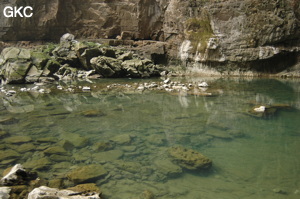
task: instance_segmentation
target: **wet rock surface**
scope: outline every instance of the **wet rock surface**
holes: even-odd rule
[[[107,172],[102,166],[98,165],[88,165],[86,166],[80,167],[75,169],[71,171],[67,174],[68,179],[69,179],[75,183],[81,183],[90,181],[104,176],[108,173]]]

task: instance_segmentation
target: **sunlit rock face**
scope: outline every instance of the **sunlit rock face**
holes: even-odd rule
[[[5,18],[2,12],[0,18],[0,40],[58,40],[65,32],[70,32],[78,38],[88,38],[95,39],[99,38],[166,41],[169,45],[167,50],[169,57],[176,58],[186,61],[202,63],[212,63],[228,65],[230,62],[233,69],[240,68],[244,70],[251,68],[259,71],[278,72],[296,64],[299,58],[300,34],[299,24],[300,14],[299,0],[278,0],[274,1],[262,0],[244,0],[240,1],[232,0],[191,0],[187,1],[175,0],[74,0],[67,1],[59,0],[43,0],[39,1],[27,0],[7,0],[0,3],[1,12],[6,5],[32,6],[35,14],[30,18]],[[187,41],[191,42],[188,51],[181,51]],[[265,66],[275,64],[274,68]],[[245,63],[241,67],[238,63]]]

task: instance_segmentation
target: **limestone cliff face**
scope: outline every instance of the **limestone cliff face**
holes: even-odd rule
[[[3,8],[8,5],[15,6],[32,6],[34,10],[34,14],[32,18],[13,18],[7,19],[1,12],[0,19],[0,36],[2,40],[55,40],[59,39],[61,35],[67,32],[72,32],[78,38],[115,38],[123,32],[130,32],[132,39],[156,39],[162,27],[162,11],[156,1],[148,0],[70,0],[66,1],[62,0],[8,0],[0,3],[0,8],[3,12]]]
[[[57,40],[64,32],[71,32],[78,38],[115,38],[123,33],[125,39],[164,41],[168,43],[168,56],[179,58],[185,62],[208,63],[218,65],[218,70],[223,70],[222,65],[230,65],[234,68],[250,68],[262,71],[271,71],[278,72],[296,64],[299,58],[300,36],[300,5],[299,0],[192,0],[185,1],[179,0],[51,0],[7,0],[0,3],[1,10],[7,5],[31,5],[34,9],[34,17],[26,19],[22,18],[4,18],[2,12],[0,16],[0,40]],[[275,64],[274,68],[268,68],[270,64]]]

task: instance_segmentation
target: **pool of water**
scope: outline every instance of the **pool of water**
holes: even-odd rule
[[[109,172],[106,176],[92,181],[101,187],[104,198],[119,199],[131,198],[129,199],[147,198],[147,193],[152,193],[156,198],[169,199],[209,199],[260,198],[271,199],[282,198],[295,199],[300,198],[300,80],[259,79],[180,78],[173,81],[196,83],[206,81],[210,86],[206,92],[212,92],[212,96],[203,96],[192,93],[139,90],[131,89],[139,84],[147,82],[158,81],[161,79],[145,80],[100,80],[93,83],[83,82],[75,82],[68,84],[60,83],[64,89],[71,86],[74,91],[70,92],[57,89],[56,85],[48,88],[51,93],[27,92],[18,92],[24,85],[5,88],[17,90],[16,94],[9,96],[2,94],[0,118],[1,139],[0,144],[0,169],[3,170],[17,163],[23,164],[26,168],[36,170],[42,178],[49,180],[60,178],[64,180],[66,186],[74,185],[65,178],[67,173],[80,166],[89,165],[101,165]],[[167,152],[171,146],[180,146],[197,151],[213,160],[213,167],[208,171],[191,171],[184,169],[179,172],[172,173],[165,164],[166,160],[172,161]],[[279,106],[274,114],[258,117],[248,113],[254,106]],[[107,90],[107,86],[117,82],[128,87]],[[49,148],[57,146],[66,150],[49,152]],[[81,86],[90,86],[92,90],[84,92],[80,91]]]

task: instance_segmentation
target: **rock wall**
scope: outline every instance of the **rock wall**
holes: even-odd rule
[[[185,62],[195,62],[213,66],[216,70],[221,71],[227,66],[231,66],[231,70],[240,69],[245,70],[252,69],[260,71],[277,72],[295,65],[299,56],[300,36],[300,4],[298,0],[192,0],[185,1],[177,0],[73,0],[66,1],[59,0],[7,0],[0,3],[1,10],[7,5],[31,5],[34,9],[34,16],[28,19],[20,18],[5,19],[2,13],[0,17],[0,40],[56,40],[66,32],[70,32],[78,38],[118,38],[138,40],[150,40],[165,41],[169,44],[168,49],[169,57],[178,58]],[[268,68],[270,64],[276,64],[272,69]]]
[[[156,1],[148,0],[71,0],[66,1],[60,0],[43,0],[39,1],[29,0],[8,0],[0,3],[0,10],[3,11],[4,7],[8,5],[13,6],[32,6],[34,10],[34,15],[30,18],[5,18],[3,14],[0,15],[0,38],[7,41],[14,40],[58,40],[64,32],[72,32],[78,38],[115,38],[123,32],[127,32],[132,35],[132,39],[156,39],[157,35],[162,27],[161,13],[162,11]]]

